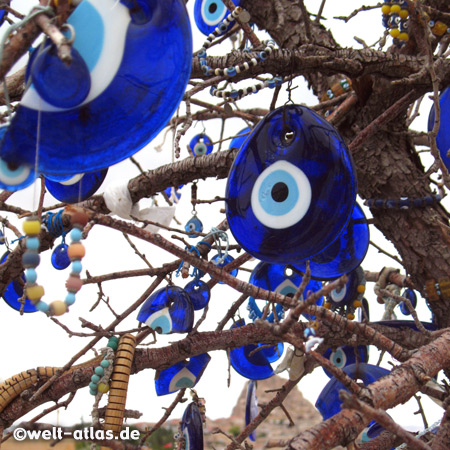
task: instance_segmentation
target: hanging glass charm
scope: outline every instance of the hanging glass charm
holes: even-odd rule
[[[357,363],[356,356],[356,352],[358,355],[358,363],[368,363],[368,359],[369,355],[368,350],[368,346],[361,345],[356,347],[350,346],[342,346],[338,347],[333,351],[329,348],[324,352],[323,356],[328,359],[338,368],[342,369],[352,364]],[[323,368],[324,371],[329,378],[331,378],[334,376],[325,368]]]
[[[68,245],[64,242],[55,247],[52,253],[51,258],[51,262],[54,268],[58,270],[63,270],[67,268],[71,263],[70,259],[68,255]]]
[[[348,391],[342,383],[333,377],[327,384],[319,395],[315,405],[321,414],[324,420],[326,420],[338,413],[341,409],[342,402],[339,397],[339,391],[343,389]],[[344,372],[353,379],[362,380],[366,386],[372,383],[382,377],[390,373],[388,370],[374,365],[359,363],[361,364],[353,364],[348,366],[343,369]]]
[[[414,290],[408,288],[403,292],[402,296],[408,299],[411,303],[413,308],[415,309],[417,305],[417,296]],[[403,315],[411,315],[411,313],[403,301],[401,304],[400,302],[400,309]]]
[[[236,137],[235,137],[231,140],[229,148],[231,149],[235,148],[240,149],[243,144],[252,131],[250,127],[246,127],[239,132]]]
[[[197,383],[199,381],[211,358],[207,353],[191,357],[189,361],[185,361],[177,363],[172,366],[157,373],[155,377],[155,388],[158,396],[166,395],[177,391],[183,388],[193,388]]]
[[[168,286],[154,292],[145,302],[142,306],[137,317],[138,321],[145,324],[154,330],[162,334],[191,332],[194,318],[194,310],[189,296],[182,288],[175,286]]]
[[[188,283],[184,288],[191,300],[194,310],[200,310],[206,307],[209,302],[211,295],[210,289],[208,284],[199,279],[195,279]]]
[[[196,403],[192,402],[187,407],[185,411],[181,420],[181,431],[183,435],[185,442],[184,446],[184,450],[204,450],[203,435],[203,423],[201,414],[199,409]]]
[[[257,384],[255,380],[251,380],[248,385],[246,401],[245,414],[245,424],[247,427],[258,414],[258,400],[256,396],[256,390]],[[249,434],[249,438],[252,442],[256,440],[256,430]]]
[[[20,299],[24,296],[23,286],[17,281],[13,281],[8,284],[2,296],[5,301],[9,306],[17,311],[21,311],[22,305]],[[33,303],[27,298],[25,298],[25,302],[22,311],[25,313],[32,313],[37,311],[37,309]],[[10,252],[8,251],[4,253],[0,261],[0,265],[5,262]],[[21,279],[25,285],[25,276],[22,273]]]
[[[230,13],[224,3],[220,0],[196,0],[194,7],[194,17],[197,27],[203,34],[207,36],[211,34]],[[239,6],[241,0],[234,0],[234,5]],[[226,32],[227,28],[225,26],[225,30],[221,30],[222,34]]]
[[[229,255],[225,256],[217,254],[212,257],[210,261],[211,262],[215,265],[219,267],[224,267],[233,261],[234,261],[234,258]],[[230,275],[236,277],[238,273],[238,268],[231,270]],[[219,284],[224,284],[224,282],[219,280]]]
[[[240,245],[255,258],[268,262],[282,264],[296,263],[311,258],[321,252],[341,234],[351,216],[354,206],[356,194],[356,180],[351,158],[343,141],[335,129],[319,115],[305,107],[297,105],[287,105],[271,112],[257,125],[242,146],[231,168],[226,189],[226,213],[231,232]]]
[[[46,178],[45,183],[46,187],[50,194],[61,202],[70,203],[75,203],[86,200],[93,195],[99,189],[105,178],[108,172],[108,168],[100,171],[76,175],[65,181],[54,181]]]
[[[185,227],[185,231],[192,234],[188,234],[188,237],[192,238],[196,238],[199,237],[199,232],[200,234],[203,230],[203,225],[199,218],[198,218],[196,214],[186,223]]]
[[[440,153],[441,158],[447,169],[450,170],[450,157],[446,154],[450,148],[450,130],[448,125],[450,122],[450,88],[448,88],[442,92],[439,98],[440,114],[440,127],[436,137],[436,143]],[[433,130],[435,119],[435,110],[434,103],[429,113],[428,126],[428,131]]]
[[[183,96],[191,71],[192,39],[188,14],[183,0],[84,0],[74,10],[67,22],[75,31],[72,51],[73,63],[67,66],[54,55],[54,45],[47,42],[32,52],[27,70],[26,83],[28,87],[13,118],[1,142],[0,156],[10,172],[21,168],[22,175],[13,180],[6,170],[6,177],[0,176],[0,188],[17,189],[34,180],[25,176],[26,170],[31,171],[37,160],[37,171],[45,175],[66,175],[100,170],[125,159],[140,150],[152,140],[172,116]]]
[[[310,264],[311,278],[321,280],[332,280],[352,271],[359,266],[365,257],[369,244],[369,228],[364,213],[359,205],[356,203],[352,215],[346,227],[339,237],[319,254],[310,259]],[[306,270],[306,261],[292,265],[303,274]]]
[[[199,134],[194,137],[190,142],[188,146],[188,150],[191,156],[201,156],[209,154],[213,151],[213,145],[211,139],[205,134]]]

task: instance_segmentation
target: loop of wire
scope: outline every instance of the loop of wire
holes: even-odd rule
[[[43,223],[47,230],[52,236],[56,238],[63,235],[63,243],[65,236],[67,233],[64,229],[62,218],[63,209],[62,209],[56,213],[49,212],[44,216]]]
[[[205,240],[211,236],[214,240],[214,244],[219,256],[218,261],[217,259],[217,264],[222,264],[228,255],[229,241],[227,233],[215,227],[214,226],[205,238]],[[225,248],[222,255],[222,248],[221,241],[225,242]],[[205,243],[203,240],[201,243]]]

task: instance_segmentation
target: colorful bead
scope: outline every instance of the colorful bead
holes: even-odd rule
[[[104,370],[101,366],[97,366],[94,371],[96,372],[94,373],[101,377],[104,375]]]
[[[101,367],[105,369],[109,367],[110,366],[110,362],[107,360],[102,360],[102,362],[100,364]]]
[[[41,286],[36,284],[34,285],[27,285],[26,288],[26,294],[27,298],[33,302],[40,300],[44,295],[45,293],[43,286]]]
[[[91,381],[96,384],[98,384],[100,380],[100,377],[96,374],[95,374],[91,376]]]
[[[85,247],[80,243],[76,242],[69,244],[68,251],[68,255],[71,260],[76,259],[82,259],[85,255]]]
[[[65,300],[64,300],[67,305],[70,306],[74,304],[76,300],[75,294],[71,292],[68,292],[66,296]]]
[[[388,5],[386,4],[382,6],[381,10],[384,15],[388,15],[390,13],[391,9],[390,5]]]
[[[355,316],[353,313],[348,313],[347,315],[347,319],[350,320],[354,320]]]
[[[77,228],[73,228],[70,233],[70,237],[73,242],[79,242],[82,238],[82,230],[81,230]]]
[[[26,241],[26,246],[27,250],[38,250],[40,242],[39,243],[39,238],[35,237],[28,237]]]
[[[38,310],[45,313],[48,313],[50,308],[48,304],[42,301],[40,301],[35,305]]]
[[[113,349],[113,350],[117,350],[118,346],[118,339],[114,336],[109,339],[107,346]]]
[[[79,276],[77,276],[73,274],[71,274],[67,280],[65,286],[66,284],[67,291],[71,293],[75,293],[79,291],[82,287],[83,283]]]
[[[23,230],[26,235],[37,235],[40,233],[41,229],[41,224],[39,220],[36,220],[32,219],[30,220],[26,220],[23,224]]]
[[[27,268],[25,271],[25,276],[26,282],[32,284],[36,282],[37,278],[37,273],[35,269],[33,268]]]
[[[96,396],[97,395],[97,391],[95,390],[90,389],[90,391],[89,391],[91,395]]]
[[[40,262],[40,257],[38,253],[36,252],[30,252],[26,251],[22,256],[22,263],[25,268],[34,268],[38,266]]]
[[[90,390],[94,391],[97,390],[97,384],[93,382],[89,383],[89,386]]]
[[[108,392],[109,390],[109,384],[105,383],[99,383],[98,386],[98,392],[103,393],[103,394]]]
[[[71,269],[73,274],[80,274],[82,270],[82,265],[81,261],[77,260],[76,260],[74,261],[73,261]]]
[[[62,315],[68,311],[68,306],[64,302],[60,300],[55,300],[57,301],[53,301],[50,305],[50,314],[55,316],[59,316]]]

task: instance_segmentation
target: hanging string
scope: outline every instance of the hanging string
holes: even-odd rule
[[[43,224],[47,229],[47,230],[52,236],[56,238],[63,235],[63,241],[66,234],[66,232],[63,225],[62,218],[63,209],[62,209],[56,213],[48,212],[43,219]]]
[[[205,241],[211,236],[214,240],[214,244],[218,253],[219,257],[216,264],[222,264],[228,255],[229,241],[227,233],[215,227],[213,227],[209,233],[208,233],[204,239]],[[226,246],[224,251],[222,255],[222,248],[221,241],[224,241]],[[201,243],[205,243],[203,240]]]
[[[190,253],[193,252],[197,253],[197,255],[200,259],[201,255],[200,252],[197,247],[193,246],[189,247],[185,247],[185,250],[188,250]],[[191,275],[192,276],[193,276],[198,280],[200,277],[200,272],[198,268],[194,267],[193,271]],[[176,272],[176,277],[178,277],[182,269],[184,262],[183,260],[182,260]]]

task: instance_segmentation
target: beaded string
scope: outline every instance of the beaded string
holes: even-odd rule
[[[113,369],[114,353],[118,347],[119,339],[113,335],[109,340],[107,346],[103,349],[104,353],[104,357],[99,366],[94,369],[94,374],[92,375],[90,385],[89,383],[90,394],[96,396],[96,403],[98,406],[98,402],[103,394],[107,393],[109,389],[109,382]]]
[[[400,209],[419,208],[428,207],[433,205],[439,203],[442,198],[441,194],[433,194],[422,197],[413,198],[403,197],[399,199],[370,199],[366,200],[364,204],[370,208],[385,209]]]
[[[39,248],[40,244],[39,235],[41,231],[41,223],[38,218],[34,216],[27,218],[23,225],[23,230],[26,236],[26,250],[22,257],[22,264],[25,269],[25,289],[26,297],[35,305],[37,309],[45,313],[49,316],[59,316],[67,312],[70,306],[74,304],[76,299],[75,294],[82,288],[82,282],[80,276],[82,269],[81,259],[85,256],[85,248],[81,243],[82,235],[82,231],[88,220],[87,216],[83,213],[78,213],[72,216],[72,229],[70,233],[71,243],[68,249],[68,255],[72,263],[72,270],[69,277],[66,282],[67,295],[64,301],[60,300],[56,300],[49,304],[41,300],[45,293],[43,286],[36,284],[37,276],[36,267],[40,264]]]
[[[229,90],[221,89],[217,88],[216,86],[212,86],[210,90],[210,94],[217,97],[227,99],[238,100],[248,95],[256,93],[260,91],[261,89],[269,87],[271,90],[278,86],[282,85],[283,81],[283,77],[273,77],[275,78],[264,80],[263,82],[259,82],[247,87],[236,90],[236,89]]]

